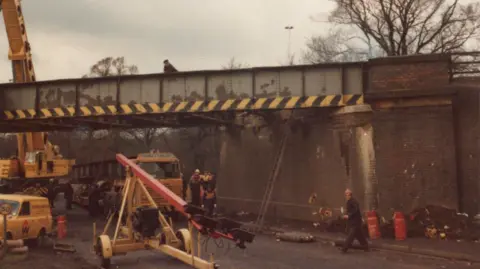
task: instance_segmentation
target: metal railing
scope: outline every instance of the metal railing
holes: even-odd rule
[[[470,52],[465,52],[451,53],[450,73],[450,77],[451,81],[461,79],[480,79],[480,51],[468,51]]]

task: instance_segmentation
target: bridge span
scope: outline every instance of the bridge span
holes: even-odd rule
[[[154,125],[172,126],[176,124],[185,125],[199,125],[222,121],[228,122],[236,112],[249,111],[267,111],[349,106],[363,103],[364,62],[351,63],[250,68],[234,70],[217,70],[119,76],[111,77],[67,79],[18,84],[0,84],[0,131],[13,131],[65,129],[75,129],[79,124],[97,128],[104,128],[108,126],[135,127]]]

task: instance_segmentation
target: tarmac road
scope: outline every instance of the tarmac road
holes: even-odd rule
[[[354,268],[377,269],[404,269],[453,268],[457,269],[472,268],[480,268],[480,264],[471,265],[464,262],[457,262],[383,251],[374,251],[367,253],[360,251],[352,251],[346,254],[342,254],[335,248],[329,245],[318,242],[312,243],[297,243],[279,242],[271,236],[265,235],[259,235],[252,244],[248,245],[246,252],[236,248],[229,248],[227,242],[215,244],[212,240],[208,243],[207,252],[215,252],[215,259],[221,268],[230,269],[314,269],[318,268],[339,269]],[[70,264],[62,267],[57,258],[49,258],[42,255],[41,268],[90,269],[90,267],[86,267],[86,263],[99,264],[95,255],[91,252],[92,234],[92,225],[93,221],[84,210],[77,208],[67,214],[69,238],[65,241],[75,245],[78,253],[69,260],[77,260],[78,267]],[[186,269],[190,267],[178,261],[163,254],[150,251],[140,251],[112,259],[112,268],[125,269]],[[31,269],[34,261],[30,260],[24,267],[19,264],[11,269]],[[32,258],[39,257],[36,253],[43,250],[32,249]],[[204,243],[202,252],[205,252],[205,244]],[[74,254],[61,254],[65,256]],[[51,267],[47,264],[51,262]]]
[[[400,269],[453,268],[457,269],[470,268],[480,268],[480,264],[469,264],[465,262],[455,262],[392,252],[380,251],[365,252],[354,250],[346,254],[342,254],[335,248],[330,245],[319,242],[311,243],[299,243],[279,242],[274,237],[266,235],[259,235],[252,244],[248,245],[245,251],[233,247],[231,243],[224,241],[215,242],[211,240],[202,246],[202,253],[214,252],[216,262],[223,268],[228,269],[314,269],[319,268],[340,269],[353,268],[384,269]],[[112,259],[112,268],[127,269],[156,269],[160,268],[171,269],[185,269],[190,267],[178,261],[163,254],[150,251],[141,251]],[[76,209],[68,213],[69,232],[80,255],[91,263],[98,264],[97,258],[91,253],[92,229],[92,221],[82,209]]]

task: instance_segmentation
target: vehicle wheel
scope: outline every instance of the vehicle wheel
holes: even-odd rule
[[[109,269],[111,265],[111,259],[106,259],[102,257],[99,259],[101,259],[100,266],[104,269]]]
[[[111,264],[112,250],[110,239],[105,235],[101,235],[97,240],[96,247],[95,251],[100,260],[100,264],[102,268],[107,269],[109,269]]]
[[[189,254],[191,253],[191,237],[190,233],[188,229],[179,229],[176,233],[177,238],[181,241],[181,245],[177,248]]]

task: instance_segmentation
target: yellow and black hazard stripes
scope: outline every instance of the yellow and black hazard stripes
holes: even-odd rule
[[[62,117],[70,117],[75,115],[75,108],[73,107],[58,107],[56,108],[42,108],[38,111],[40,112],[39,117],[42,118]]]
[[[355,95],[351,94],[353,95],[343,95],[343,102],[345,106],[356,105],[363,104],[364,102],[364,96],[362,95]]]
[[[21,110],[23,109],[19,109],[15,110],[10,110],[4,111],[4,119],[10,120],[13,119],[23,119],[34,118],[36,114],[36,111],[33,109],[27,109]]]
[[[100,106],[80,106],[78,110],[78,116],[99,116],[112,115],[116,115],[118,114],[116,105],[102,105]]]
[[[111,105],[70,107],[44,108],[39,109],[39,116],[33,109],[4,111],[4,119],[8,120],[17,119],[48,118],[69,117],[78,116],[83,117],[96,116],[119,115],[155,114],[164,113],[193,113],[202,112],[225,111],[266,110],[282,110],[321,107],[335,107],[349,105],[363,104],[363,95],[327,95],[325,96],[310,96],[302,97],[298,96],[263,98],[253,98],[203,101],[188,101],[161,103],[134,103],[115,105]]]

